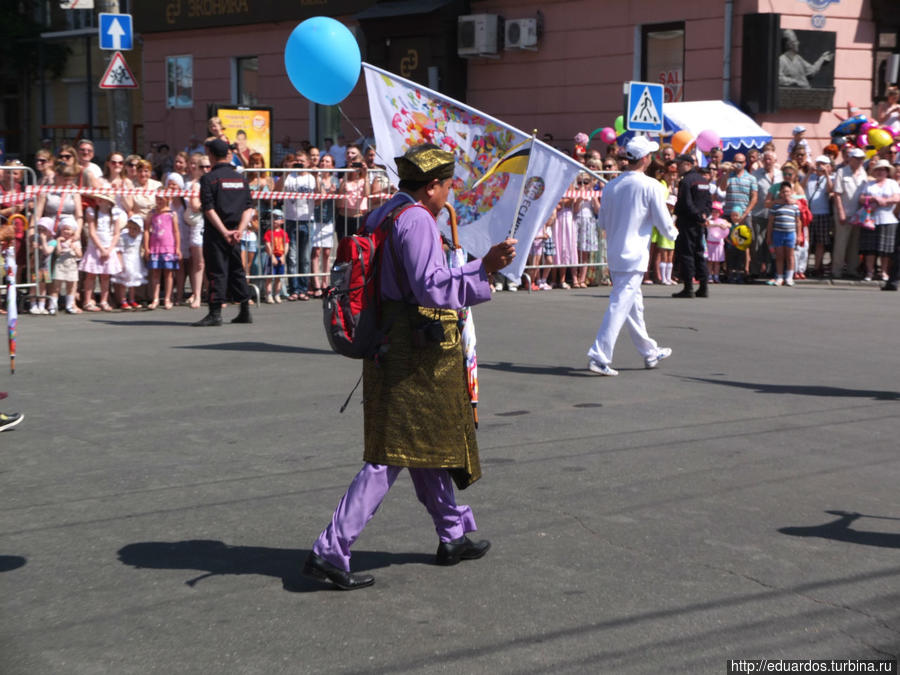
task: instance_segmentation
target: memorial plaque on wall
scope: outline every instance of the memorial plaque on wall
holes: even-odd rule
[[[800,109],[829,110],[833,109],[834,83],[834,60],[836,40],[836,32],[812,31],[785,29],[781,31],[782,50],[778,62],[778,109]]]

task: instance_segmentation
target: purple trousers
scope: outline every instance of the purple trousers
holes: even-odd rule
[[[366,463],[356,476],[337,506],[330,523],[317,539],[313,547],[313,552],[330,563],[346,571],[350,571],[350,548],[374,514],[387,494],[403,467]],[[426,469],[408,468],[418,498],[432,517],[436,531],[441,541],[451,541],[477,529],[470,507],[456,504],[452,480],[448,471],[441,469]]]

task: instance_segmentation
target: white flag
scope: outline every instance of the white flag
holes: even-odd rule
[[[388,72],[364,63],[370,112],[379,158],[388,168],[392,180],[396,183],[396,168],[392,158],[402,155],[409,147],[428,142],[454,153],[456,157],[455,181],[450,200],[457,213],[460,244],[475,256],[483,256],[492,245],[501,241],[514,229],[518,240],[516,261],[503,271],[509,277],[520,278],[534,236],[582,167],[574,160],[515,128],[446,96]],[[490,172],[485,181],[478,180]]]

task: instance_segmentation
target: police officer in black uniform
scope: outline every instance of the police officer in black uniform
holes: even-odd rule
[[[709,182],[709,170],[699,170],[695,168],[693,155],[683,154],[677,157],[680,167],[684,172],[678,188],[678,193],[675,207],[676,225],[679,232],[675,244],[675,253],[680,265],[680,272],[685,288],[672,296],[678,298],[708,297],[708,274],[705,256],[704,241],[704,228],[711,211],[712,196],[711,191],[717,188]],[[699,287],[695,294],[693,288],[693,278],[698,278]]]
[[[193,326],[222,326],[221,307],[224,301],[240,302],[240,312],[231,323],[252,323],[249,307],[251,293],[242,264],[239,247],[241,238],[253,215],[251,195],[247,182],[228,161],[229,147],[225,141],[216,138],[206,141],[206,151],[214,168],[200,178],[200,198],[204,220],[203,253],[209,288],[209,313]]]

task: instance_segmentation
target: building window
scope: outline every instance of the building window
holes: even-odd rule
[[[70,30],[89,28],[94,28],[94,12],[90,9],[73,9],[64,11],[67,28]]]
[[[642,26],[642,47],[641,80],[649,82],[660,83],[665,87],[664,102],[678,102],[684,100],[684,90],[683,86],[684,76],[684,45],[685,27],[683,22],[677,23],[646,25]]]
[[[188,108],[193,107],[193,59],[190,55],[166,57],[166,74],[167,108]]]
[[[258,57],[239,57],[234,59],[235,69],[234,85],[235,93],[234,102],[239,105],[250,106],[258,104],[259,100],[259,74]]]

